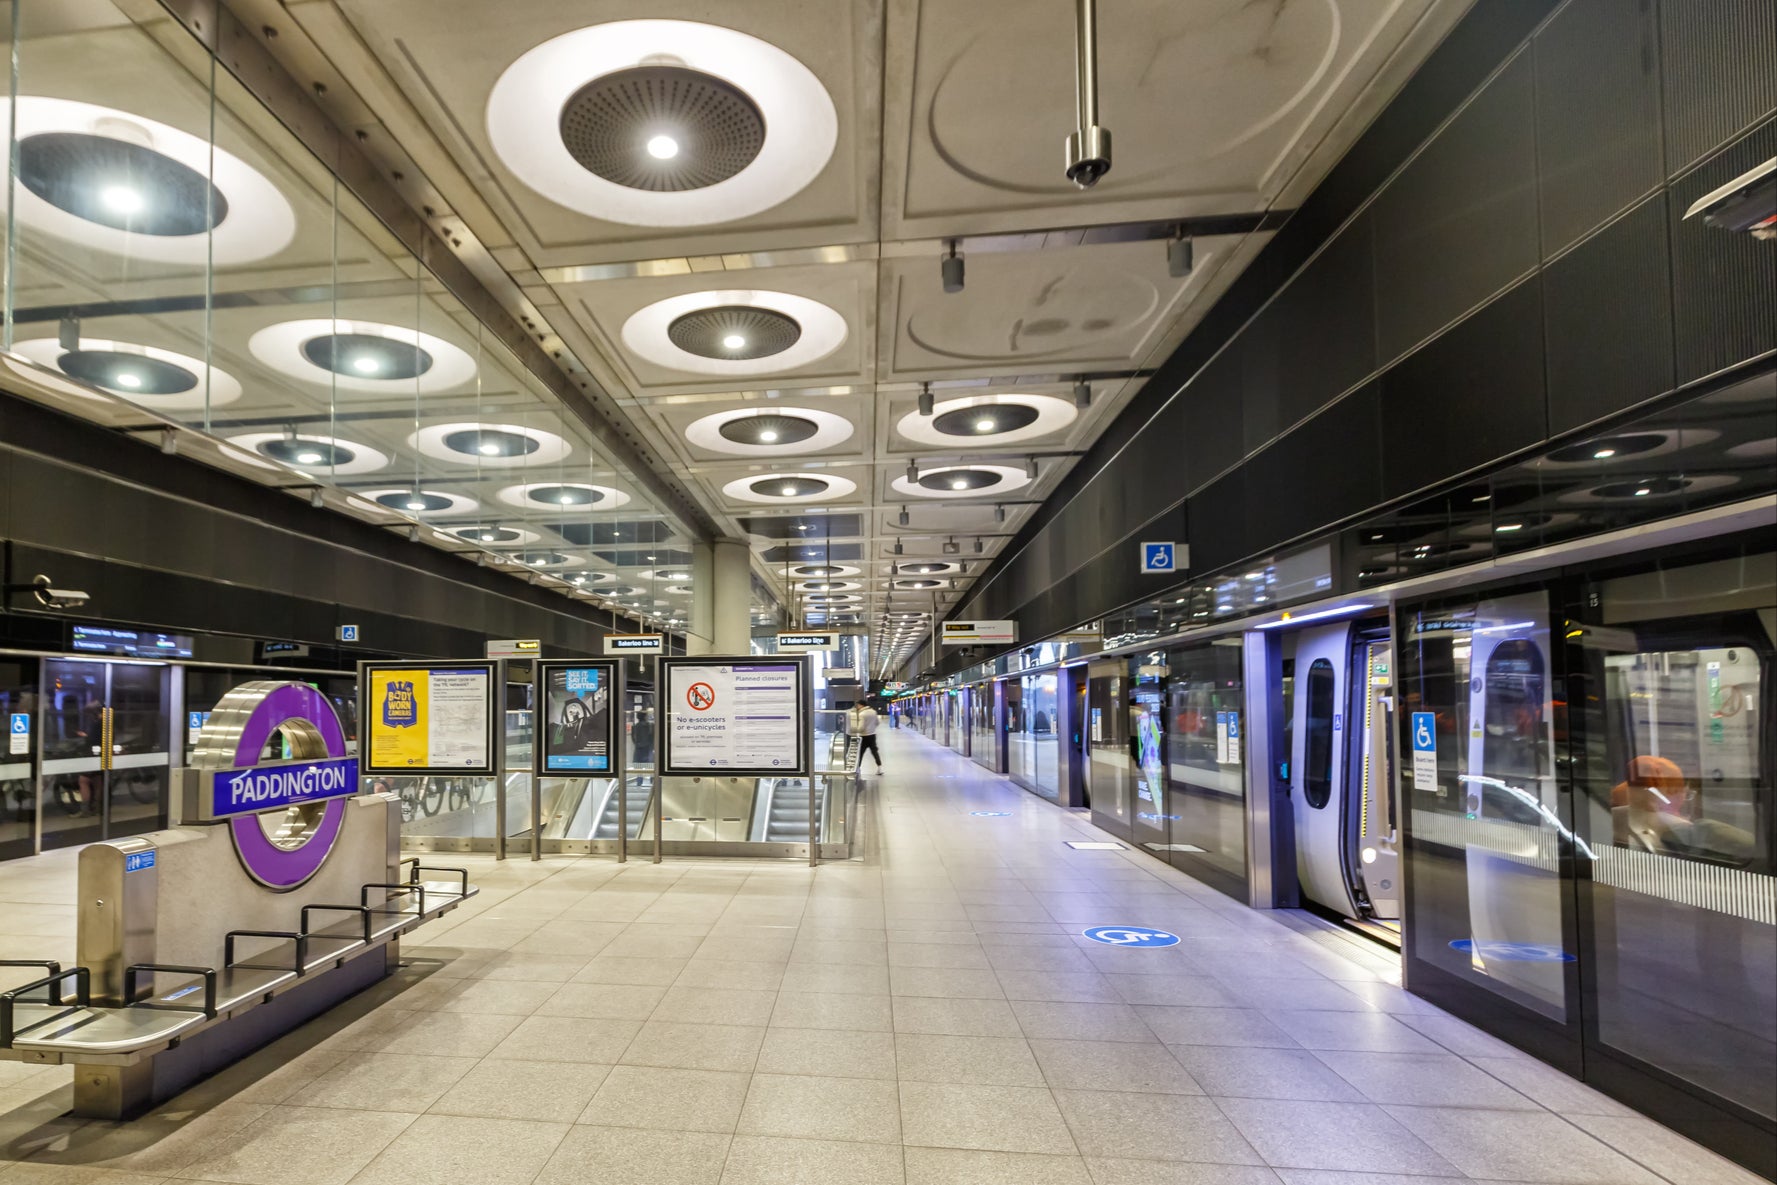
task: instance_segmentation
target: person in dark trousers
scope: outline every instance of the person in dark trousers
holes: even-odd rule
[[[865,701],[859,701],[847,714],[847,734],[860,738],[859,768],[866,753],[875,759],[877,773],[881,773],[882,765],[876,732],[880,722],[880,715]]]

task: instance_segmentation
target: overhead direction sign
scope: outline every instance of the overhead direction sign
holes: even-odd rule
[[[944,645],[1009,644],[1016,642],[1016,622],[1008,620],[992,621],[947,621],[940,624],[940,642]]]
[[[837,650],[840,645],[840,636],[837,631],[817,632],[781,632],[776,635],[777,651],[784,653],[793,653]]]
[[[604,651],[605,655],[628,654],[658,655],[664,653],[664,634],[652,633],[650,634],[619,634],[607,635],[604,640]]]
[[[488,640],[485,644],[487,658],[531,658],[539,656],[541,644],[539,639],[509,639],[507,640]]]

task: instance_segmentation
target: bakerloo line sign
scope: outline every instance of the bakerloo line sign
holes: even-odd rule
[[[242,866],[255,881],[278,892],[296,889],[320,871],[340,837],[348,799],[360,792],[358,758],[349,754],[345,734],[333,704],[319,690],[307,684],[267,680],[241,684],[223,696],[196,736],[191,763],[184,772],[184,823],[227,823]],[[293,755],[289,760],[262,760],[274,738]],[[289,815],[272,835],[263,824],[264,816],[281,811]]]

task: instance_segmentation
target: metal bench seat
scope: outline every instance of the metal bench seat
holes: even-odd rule
[[[208,1020],[204,1012],[134,1005],[121,1008],[111,1008],[48,1003],[15,1003],[12,1049],[22,1052],[101,1056],[130,1053],[165,1044]]]
[[[274,969],[249,966],[233,966],[217,971],[214,992],[214,1010],[219,1015],[228,1015],[247,1006],[259,1003],[298,978],[296,971],[289,968]],[[144,1002],[156,1007],[190,1006],[204,999],[205,983],[203,977],[181,982]]]
[[[333,963],[365,947],[360,921],[354,920],[336,924],[319,931],[307,932],[242,930],[229,932],[225,937],[225,966],[230,969],[286,971],[304,975]],[[237,958],[235,954],[236,938],[272,938],[278,941],[246,958]]]

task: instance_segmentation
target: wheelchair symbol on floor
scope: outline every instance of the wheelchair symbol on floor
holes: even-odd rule
[[[1094,941],[1110,945],[1150,949],[1174,946],[1181,942],[1179,936],[1162,930],[1139,927],[1103,926],[1090,928],[1082,932],[1084,936]]]
[[[979,810],[971,812],[971,815],[978,817],[1006,817],[1010,815],[1010,812],[1002,811],[992,811]]]

